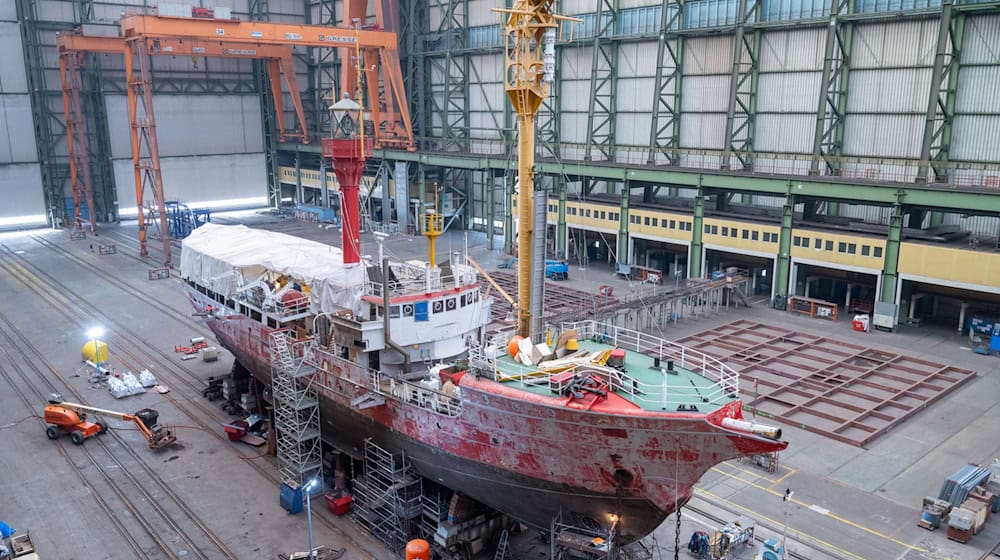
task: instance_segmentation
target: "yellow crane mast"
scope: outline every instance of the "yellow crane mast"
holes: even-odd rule
[[[519,134],[518,149],[518,311],[517,334],[528,339],[531,335],[531,288],[533,228],[533,174],[535,147],[535,117],[555,78],[555,40],[560,21],[583,22],[579,19],[561,16],[551,13],[555,0],[516,0],[510,9],[497,8],[493,11],[507,15],[506,38],[505,89],[517,116]]]

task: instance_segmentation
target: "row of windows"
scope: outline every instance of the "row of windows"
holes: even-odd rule
[[[586,218],[591,218],[605,220],[618,221],[621,215],[617,212],[606,211],[602,210],[580,209],[571,206],[566,209],[568,215],[579,216]],[[558,206],[554,205],[549,205],[549,212],[556,213],[558,212]]]
[[[725,237],[736,238],[741,237],[745,240],[760,241],[767,243],[778,243],[779,237],[777,233],[765,232],[761,232],[754,230],[742,229],[742,236],[740,229],[735,227],[721,226],[721,236]],[[705,224],[703,233],[713,235],[720,235],[720,226]]]
[[[660,219],[655,217],[631,215],[630,218],[630,223],[637,225],[642,225],[650,227],[661,227],[664,229],[673,229],[683,231],[692,231],[692,222],[664,218]]]
[[[779,234],[770,232],[745,229],[734,227],[704,224],[704,234],[719,235],[726,237],[777,244],[779,240]],[[692,222],[646,216],[630,215],[629,220],[630,224],[686,231],[692,231]],[[609,219],[615,221],[619,219],[619,213],[585,209],[578,209],[574,207],[568,207],[566,212],[570,215],[579,215],[586,218]],[[882,258],[883,249],[877,246],[861,245],[860,250],[861,256],[872,256],[876,258]],[[857,254],[858,246],[854,243],[840,242],[837,246],[837,252],[847,254]],[[793,236],[793,245],[797,247],[810,247],[810,237]],[[816,238],[814,249],[824,250],[823,240]],[[825,251],[834,251],[834,242],[829,240],[825,242]],[[548,210],[554,213],[558,211],[558,206],[550,204]]]
[[[817,238],[812,239],[808,237],[800,236],[793,236],[793,246],[806,248],[810,248],[810,241],[812,241],[812,246],[816,250],[834,251],[834,241]],[[883,254],[883,247],[865,245],[863,243],[860,247],[860,256],[871,256],[877,258],[881,258]],[[836,246],[836,252],[846,254],[858,254],[858,246],[856,243],[844,242],[838,242]]]

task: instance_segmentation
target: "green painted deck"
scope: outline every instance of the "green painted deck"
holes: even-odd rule
[[[727,395],[716,381],[689,369],[681,368],[675,364],[673,373],[665,373],[653,367],[653,356],[626,349],[625,367],[627,375],[636,381],[633,391],[618,389],[613,392],[646,410],[661,411],[676,411],[680,405],[689,406],[694,404],[699,412],[710,412],[736,399],[737,395]],[[556,396],[549,386],[549,376],[543,374],[518,380],[502,381],[506,386],[515,386],[539,395]],[[502,377],[518,376],[538,370],[519,363],[507,354],[496,358],[496,367]],[[579,348],[591,353],[614,348],[612,345],[589,339],[579,340]],[[666,368],[666,359],[661,361],[661,368]]]

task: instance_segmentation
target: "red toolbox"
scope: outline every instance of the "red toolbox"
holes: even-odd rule
[[[329,494],[324,494],[325,499],[331,512],[338,516],[346,515],[350,511],[352,502],[353,500],[351,495],[347,495],[337,498]]]

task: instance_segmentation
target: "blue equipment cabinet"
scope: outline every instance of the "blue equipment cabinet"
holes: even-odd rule
[[[301,513],[303,509],[303,492],[301,487],[293,480],[284,480],[281,485],[280,496],[280,505],[291,514]]]

